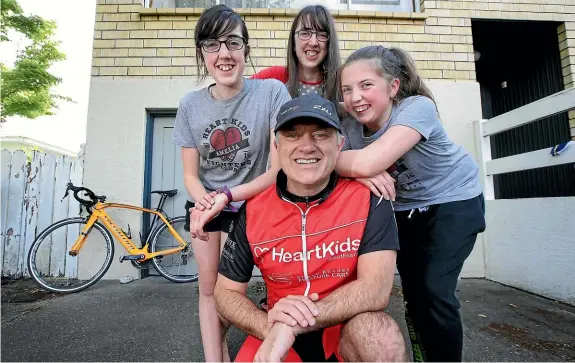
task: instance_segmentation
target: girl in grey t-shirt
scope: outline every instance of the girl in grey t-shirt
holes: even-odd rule
[[[484,204],[481,186],[478,177],[478,166],[469,153],[450,139],[442,125],[431,93],[417,73],[415,64],[409,55],[401,49],[389,49],[382,46],[369,46],[356,51],[346,61],[341,70],[340,79],[345,107],[350,116],[343,123],[347,150],[340,154],[336,169],[340,175],[357,178],[373,190],[381,182],[379,178],[392,176],[396,181],[396,198],[394,203],[401,247],[397,260],[406,306],[406,320],[410,328],[415,361],[462,361],[462,326],[459,314],[459,303],[455,296],[457,280],[463,264],[473,249],[477,234],[485,229]]]
[[[188,93],[180,100],[173,132],[173,142],[181,147],[185,186],[192,199],[186,204],[187,226],[192,233],[192,245],[199,274],[199,313],[201,334],[206,361],[230,361],[225,341],[226,327],[220,322],[213,295],[218,272],[220,249],[238,214],[234,212],[244,200],[249,199],[273,184],[279,169],[277,153],[273,147],[271,134],[280,106],[291,98],[285,86],[277,80],[250,80],[243,77],[246,60],[249,55],[249,36],[245,23],[236,12],[224,5],[218,5],[204,11],[195,27],[196,56],[199,74],[208,74],[216,81],[208,87]],[[222,211],[227,206],[232,210]]]

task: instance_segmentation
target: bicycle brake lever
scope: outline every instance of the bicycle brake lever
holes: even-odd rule
[[[62,202],[68,195],[70,190],[70,183],[68,183],[67,186],[65,193],[62,199],[61,198]]]

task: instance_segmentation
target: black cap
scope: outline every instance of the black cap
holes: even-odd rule
[[[340,122],[339,117],[337,113],[336,108],[332,102],[315,94],[300,96],[289,101],[282,105],[278,113],[277,119],[277,123],[274,130],[275,133],[291,121],[302,118],[313,118],[323,122],[329,126],[341,131]]]

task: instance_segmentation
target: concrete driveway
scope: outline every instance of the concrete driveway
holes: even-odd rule
[[[163,362],[202,361],[203,357],[198,318],[198,297],[197,284],[175,284],[158,277],[150,277],[127,284],[120,284],[116,281],[101,281],[91,288],[80,293],[62,296],[45,296],[40,300],[25,302],[35,299],[34,286],[28,281],[2,285],[1,349],[2,361],[158,361]],[[458,293],[462,303],[465,343],[464,360],[469,361],[575,361],[575,308],[488,281],[479,279],[465,279],[460,281]],[[404,332],[401,291],[396,287],[388,311],[400,323]],[[229,335],[229,344],[233,358],[244,338],[244,334],[233,328]],[[255,281],[250,284],[250,297],[258,302],[264,291],[260,282]]]

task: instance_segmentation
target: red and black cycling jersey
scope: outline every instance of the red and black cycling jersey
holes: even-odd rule
[[[240,210],[240,215],[225,243],[218,271],[226,277],[237,282],[249,282],[255,264],[261,271],[267,287],[269,308],[286,295],[307,295],[316,291],[321,298],[343,285],[356,279],[358,257],[363,254],[384,250],[399,250],[398,232],[391,202],[384,200],[378,205],[379,199],[364,186],[356,181],[340,178],[333,172],[327,186],[317,195],[309,197],[299,197],[287,191],[287,176],[280,170],[276,184],[245,203]]]

